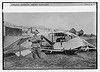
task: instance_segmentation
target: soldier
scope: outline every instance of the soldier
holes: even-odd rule
[[[37,59],[36,58],[37,55],[39,59],[40,57],[41,59],[41,52],[40,47],[40,43],[41,39],[36,35],[39,33],[38,30],[35,30],[34,32],[34,36],[28,41],[33,43],[31,45],[32,49],[31,47],[31,51],[33,58]]]

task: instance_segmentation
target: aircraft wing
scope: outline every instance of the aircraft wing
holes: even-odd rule
[[[19,46],[19,44],[21,44],[29,39],[31,37],[26,37],[28,38],[21,38],[17,40],[11,44],[4,48],[4,53],[8,53],[13,52],[14,53],[19,51]],[[21,49],[20,50],[25,50],[27,48],[23,48]]]

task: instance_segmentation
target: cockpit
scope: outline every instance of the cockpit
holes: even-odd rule
[[[62,33],[54,33],[54,37],[56,40],[56,42],[66,42],[71,39],[75,38],[76,36],[72,34]]]

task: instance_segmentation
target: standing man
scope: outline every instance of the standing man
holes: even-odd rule
[[[36,35],[39,33],[37,29],[34,31],[34,36],[28,41],[33,43],[31,45],[32,48],[31,49],[32,56],[35,60],[37,55],[39,59],[40,57],[41,59],[41,52],[40,47],[40,43],[41,39]]]

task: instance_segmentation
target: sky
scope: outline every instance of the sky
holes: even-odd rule
[[[48,28],[58,29],[61,28],[59,29],[64,29],[68,30],[72,28],[74,28],[79,31],[79,30],[83,29],[85,33],[89,34],[94,33],[92,34],[96,34],[96,17],[95,12],[63,12],[47,13],[43,13],[40,12],[36,13],[4,13],[4,21],[10,22],[11,23],[15,25],[22,26],[33,26],[31,27],[36,26],[44,26]]]

